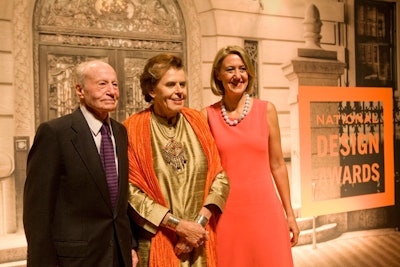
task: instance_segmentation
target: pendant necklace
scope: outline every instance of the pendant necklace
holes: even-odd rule
[[[250,103],[250,98],[249,94],[246,93],[246,98],[243,111],[239,117],[239,118],[236,119],[232,121],[233,120],[230,120],[227,114],[226,107],[225,107],[223,99],[221,101],[221,113],[224,120],[229,126],[233,126],[237,125],[240,121],[242,121],[247,114],[249,109]]]
[[[167,126],[159,120],[161,119],[156,114],[155,122],[159,130],[164,138],[168,140],[166,144],[162,148],[162,155],[167,164],[168,164],[178,173],[182,172],[187,162],[185,151],[183,144],[175,139],[176,131],[176,123],[175,127],[171,125]],[[180,120],[178,116],[177,121]]]

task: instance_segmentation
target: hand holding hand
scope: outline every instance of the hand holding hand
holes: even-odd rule
[[[208,240],[208,231],[207,231],[199,224],[193,221],[181,220],[177,227],[176,228],[176,232],[182,241],[192,248],[196,248],[201,245],[207,240]]]
[[[192,251],[193,249],[180,238],[178,242],[175,246],[174,249],[174,253],[177,255],[175,256],[179,256],[183,253],[188,253]]]

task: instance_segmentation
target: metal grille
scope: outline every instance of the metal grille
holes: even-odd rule
[[[340,102],[338,107],[339,113],[339,132],[341,139],[347,141],[341,141],[340,149],[343,149],[347,153],[341,153],[340,160],[340,164],[343,169],[342,174],[341,197],[345,197],[352,196],[384,192],[384,174],[383,117],[383,108],[381,102],[366,101],[368,102]],[[352,178],[346,181],[346,175]]]
[[[252,96],[257,97],[259,97],[258,80],[258,41],[245,40],[244,43],[244,48],[248,54],[254,67],[255,73],[255,78],[253,92]]]

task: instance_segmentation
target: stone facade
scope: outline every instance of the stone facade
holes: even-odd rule
[[[294,68],[299,60],[298,49],[307,47],[307,36],[304,36],[305,14],[310,1],[319,9],[321,21],[318,45],[322,49],[336,52],[338,62],[344,63],[343,71],[333,83],[339,86],[356,86],[354,31],[355,27],[354,14],[354,1],[326,0],[283,0],[279,1],[261,0],[156,0],[143,2],[154,4],[152,18],[164,18],[156,12],[169,11],[168,5],[175,5],[173,20],[164,13],[165,23],[177,23],[180,19],[182,28],[169,27],[170,31],[162,34],[169,35],[173,43],[175,35],[183,36],[176,46],[181,48],[187,65],[189,80],[189,107],[199,109],[218,100],[210,91],[209,80],[213,58],[220,47],[227,45],[244,45],[247,40],[257,42],[258,86],[258,98],[274,102],[278,109],[284,154],[289,166],[292,155],[293,119],[291,122],[291,91],[293,87],[293,79],[288,78],[281,67],[290,65]],[[0,89],[2,94],[0,104],[0,236],[17,233],[23,234],[22,221],[22,193],[27,153],[32,142],[36,128],[41,121],[43,95],[40,94],[39,81],[40,61],[38,55],[39,42],[65,45],[72,41],[74,46],[87,46],[91,41],[87,35],[82,35],[78,41],[68,37],[52,34],[52,28],[37,28],[39,19],[48,19],[45,22],[55,27],[65,27],[79,23],[89,28],[95,21],[70,17],[67,9],[56,19],[53,14],[35,14],[36,6],[55,3],[50,0],[0,0],[1,5],[0,14]],[[142,1],[119,0],[113,2],[121,4],[120,15],[113,17],[111,13],[108,18],[111,24],[104,24],[101,28],[107,30],[107,34],[97,28],[98,33],[106,38],[122,39],[134,31],[137,41],[139,36],[150,36],[153,44],[157,42],[157,36],[161,29],[154,29],[143,24],[146,18],[136,18],[134,3]],[[293,199],[295,206],[300,207],[299,185],[298,176],[292,174]],[[79,1],[97,4],[98,12],[106,12],[105,0]],[[130,41],[126,46],[147,46],[147,42]],[[317,81],[318,77],[309,76],[306,83],[322,85]],[[329,72],[332,66],[321,61],[319,67]],[[76,1],[57,1],[62,4],[68,3],[72,4]],[[146,48],[162,51],[160,46]],[[316,68],[315,61],[311,61],[310,68]],[[69,32],[76,37],[76,29]],[[400,39],[398,35],[395,40],[400,44]],[[49,34],[39,35],[39,31]],[[398,89],[394,95],[399,96]],[[117,25],[125,25],[122,29]],[[397,10],[396,17],[400,15]]]

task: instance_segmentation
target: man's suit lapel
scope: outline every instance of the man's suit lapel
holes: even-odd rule
[[[79,109],[72,113],[73,118],[71,127],[76,134],[72,138],[72,142],[81,158],[95,182],[102,196],[104,201],[109,205],[111,210],[111,204],[106,180],[105,175],[99,154],[90,129],[83,115]]]

